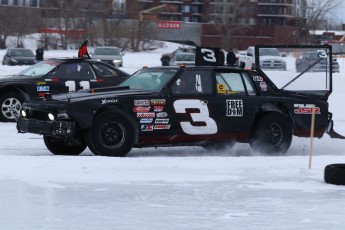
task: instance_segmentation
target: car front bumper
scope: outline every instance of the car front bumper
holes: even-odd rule
[[[45,121],[33,119],[28,119],[20,117],[17,121],[17,129],[19,133],[31,133],[44,135],[51,136],[65,136],[69,137],[74,136],[75,132],[75,122],[65,121]]]

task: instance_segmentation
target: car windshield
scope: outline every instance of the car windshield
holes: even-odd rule
[[[119,85],[122,86],[128,86],[132,89],[150,90],[151,91],[160,92],[163,88],[172,78],[176,73],[178,69],[160,69],[154,70],[143,69],[137,72],[128,79]]]
[[[331,71],[339,71],[339,64],[334,62],[331,64],[329,57],[331,53],[328,47],[317,46],[313,47],[306,47],[290,46],[286,47],[278,47],[281,52],[287,55],[279,60],[274,60],[260,59],[261,53],[268,50],[265,48],[258,48],[259,56],[259,67],[270,79],[278,88],[287,91],[302,93],[310,95],[314,95],[325,96],[331,92]]]
[[[45,60],[47,61],[42,61],[28,68],[27,68],[15,75],[18,75],[28,77],[30,78],[41,77],[47,74],[48,73],[57,66],[61,64],[62,62],[54,60]]]
[[[320,58],[318,53],[316,52],[312,53],[306,53],[304,56],[304,58],[315,59],[316,60]]]
[[[195,61],[195,54],[180,53],[176,55],[176,61]]]
[[[11,56],[16,57],[34,57],[34,55],[32,51],[27,49],[19,49],[17,50],[12,50],[11,52]]]
[[[273,48],[264,48],[260,50],[260,56],[281,56],[278,50]]]
[[[94,55],[111,55],[113,56],[120,55],[120,50],[117,48],[96,48],[94,52]]]

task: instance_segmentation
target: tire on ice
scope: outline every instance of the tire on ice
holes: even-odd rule
[[[83,152],[86,148],[87,146],[85,140],[75,140],[71,141],[70,139],[60,138],[49,136],[44,136],[43,138],[45,144],[49,151],[53,153],[55,155],[78,155]]]
[[[117,109],[104,112],[98,115],[93,122],[87,136],[87,141],[89,149],[96,155],[115,157],[125,157],[132,148],[134,144],[137,140],[138,133],[136,124],[133,118],[128,114],[123,111]]]
[[[254,128],[249,141],[252,149],[256,152],[272,155],[280,155],[285,153],[289,148],[291,144],[292,140],[293,131],[292,127],[292,123],[290,119],[282,114],[274,112],[270,112],[261,117],[258,122]]]
[[[330,164],[325,167],[324,174],[324,181],[327,183],[337,185],[345,185],[345,164]]]

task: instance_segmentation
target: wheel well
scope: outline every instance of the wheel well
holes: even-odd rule
[[[19,94],[26,99],[28,99],[28,96],[26,92],[21,89],[17,87],[8,87],[1,89],[0,94],[0,96],[1,96],[7,93],[17,93]]]
[[[275,102],[273,103],[267,103],[262,105],[259,112],[256,116],[252,126],[250,130],[250,134],[249,136],[251,137],[255,130],[257,126],[259,120],[266,115],[270,113],[278,113],[288,118],[292,124],[292,127],[296,127],[294,125],[294,121],[288,110],[284,105],[280,103]]]
[[[113,105],[109,106],[104,106],[99,109],[96,113],[93,118],[93,120],[100,114],[107,111],[116,110],[124,112],[126,116],[127,117],[132,121],[135,126],[136,132],[135,144],[136,143],[138,143],[139,131],[138,127],[138,123],[134,116],[132,115],[128,109],[122,106],[118,105]]]

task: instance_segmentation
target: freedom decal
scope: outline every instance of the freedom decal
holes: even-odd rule
[[[242,117],[243,115],[243,100],[226,100],[226,116],[238,117]]]

